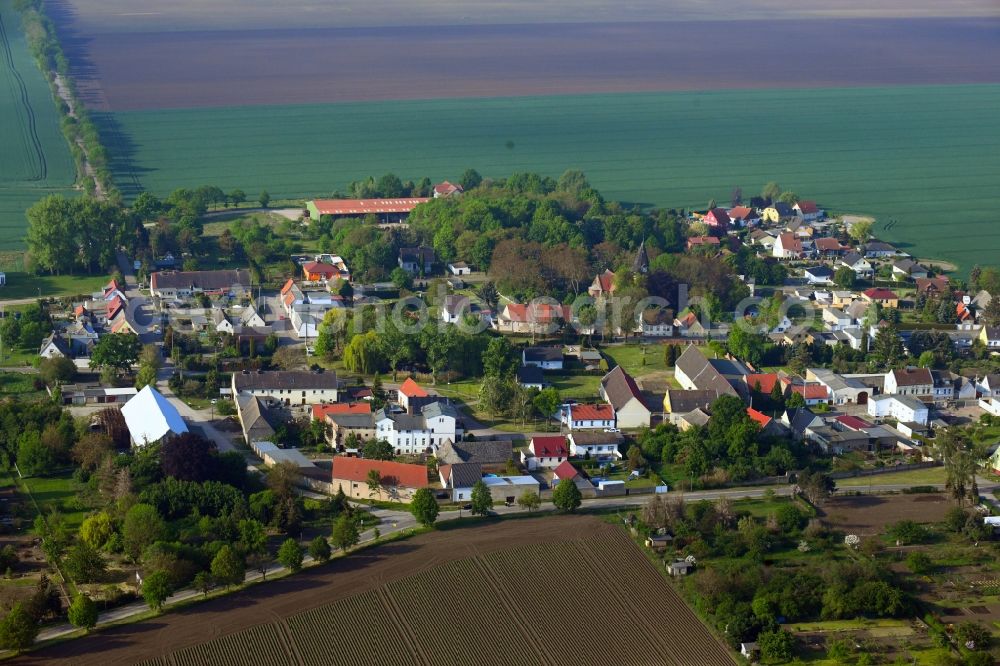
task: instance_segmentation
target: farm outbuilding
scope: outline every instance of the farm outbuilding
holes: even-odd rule
[[[494,502],[514,502],[525,492],[531,492],[538,493],[540,486],[539,481],[532,476],[524,475],[520,476],[487,476],[482,479],[489,489]]]

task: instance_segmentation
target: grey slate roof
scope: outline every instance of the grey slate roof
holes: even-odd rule
[[[233,375],[236,392],[255,390],[305,390],[318,389],[329,390],[338,388],[338,382],[336,372],[332,371],[319,372],[299,371],[258,371],[260,372],[237,373]]]
[[[546,346],[543,347],[528,347],[523,350],[523,358],[525,362],[542,362],[563,361],[562,347]]]
[[[482,477],[482,472],[481,465],[476,463],[458,463],[451,466],[451,482],[453,488],[469,488],[476,484]]]
[[[478,465],[487,465],[502,464],[513,459],[513,446],[511,440],[481,440],[483,441],[445,442],[440,446],[435,455],[441,464],[447,464],[474,463]]]
[[[519,383],[525,385],[544,384],[544,376],[541,368],[534,366],[520,366],[517,370],[516,376]]]
[[[695,345],[690,345],[676,361],[676,367],[681,369],[686,376],[693,382],[697,389],[704,390],[712,390],[722,394],[738,396],[737,392],[732,386]]]

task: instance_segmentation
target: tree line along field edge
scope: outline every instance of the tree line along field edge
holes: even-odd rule
[[[206,183],[253,192],[266,188],[273,196],[310,198],[344,190],[349,181],[391,171],[405,178],[453,178],[468,166],[495,177],[526,170],[556,175],[568,168],[581,168],[606,197],[627,202],[672,207],[703,207],[710,197],[724,202],[735,185],[751,192],[769,179],[838,211],[875,215],[882,225],[897,219],[897,225],[881,229],[888,240],[903,241],[913,253],[951,260],[965,268],[990,261],[989,253],[1000,247],[1000,232],[986,224],[1000,202],[994,186],[1000,171],[1000,85],[790,90],[439,100],[132,112],[103,115],[118,182],[162,195],[177,187],[196,187]]]

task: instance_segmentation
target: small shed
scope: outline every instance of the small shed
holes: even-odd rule
[[[678,560],[668,564],[668,572],[673,576],[686,576],[693,570],[693,564],[685,560]]]
[[[662,535],[651,535],[646,539],[645,544],[648,548],[655,550],[663,550],[673,543],[674,537],[668,534]]]
[[[758,659],[760,652],[758,644],[755,642],[740,643],[740,654],[747,659],[752,661]]]

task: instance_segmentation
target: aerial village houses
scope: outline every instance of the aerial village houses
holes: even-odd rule
[[[154,272],[150,279],[150,292],[152,296],[166,299],[185,298],[198,294],[239,297],[251,288],[252,283],[249,271],[242,269],[238,270],[223,270],[180,272],[176,271],[164,272]]]
[[[425,247],[412,247],[408,248],[400,248],[399,253],[398,264],[402,269],[411,274],[427,275],[431,273],[436,259],[435,254],[433,249]]]
[[[339,385],[336,373],[332,371],[319,372],[303,371],[249,371],[233,372],[231,389],[234,396],[242,393],[246,393],[288,406],[312,404],[318,402],[337,402]]]
[[[430,487],[426,465],[408,464],[388,461],[370,460],[353,457],[333,456],[331,487],[344,492],[350,498],[409,503],[418,489]],[[377,488],[373,490],[369,484],[370,476],[373,471],[377,473],[379,481]]]
[[[635,381],[621,366],[617,366],[602,378],[599,391],[602,398],[612,407],[618,428],[627,429],[649,427],[653,413],[645,403],[642,394]]]
[[[616,419],[613,407],[609,404],[581,404],[577,403],[564,406],[561,410],[561,420],[569,430],[594,429],[611,429],[616,428]]]
[[[536,436],[531,439],[528,447],[521,454],[522,462],[530,472],[539,468],[554,468],[569,458],[569,451],[565,436],[559,435],[557,436]]]

